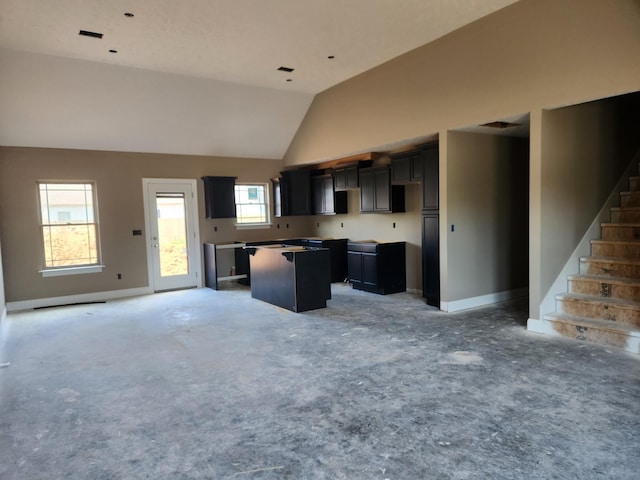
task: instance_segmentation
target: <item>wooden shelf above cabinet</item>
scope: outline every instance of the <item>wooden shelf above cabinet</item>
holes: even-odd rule
[[[346,157],[321,163],[313,167],[320,170],[345,167],[351,164],[355,165],[359,162],[368,161],[372,162],[377,159],[381,157],[383,154],[379,152],[368,152],[359,154]]]

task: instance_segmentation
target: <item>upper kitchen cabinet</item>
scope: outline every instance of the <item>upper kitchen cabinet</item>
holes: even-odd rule
[[[423,159],[422,152],[418,150],[417,151],[405,152],[391,156],[391,183],[395,185],[402,185],[422,182],[423,176]]]
[[[391,173],[389,167],[376,167],[372,168],[361,169],[359,173],[360,181],[360,213],[384,213],[405,212],[405,191],[403,185],[391,185]]]
[[[235,193],[235,183],[236,177],[204,176],[202,179],[204,183],[205,203],[206,218],[236,218]]]
[[[423,168],[422,190],[423,188],[423,205],[422,209],[428,211],[439,210],[439,154],[438,143],[425,146],[422,150]]]
[[[281,217],[289,215],[288,206],[288,201],[286,197],[286,186],[283,190],[283,188],[280,177],[271,179],[272,184],[274,217]]]
[[[284,216],[309,215],[313,214],[311,187],[311,172],[308,170],[290,170],[281,172],[281,176],[277,179],[272,180],[274,195],[274,217]]]
[[[334,214],[342,214],[347,213],[347,191],[335,191],[334,186],[334,178],[330,175],[321,175],[312,177],[313,209],[315,214],[329,215]]]
[[[334,185],[335,191],[354,190],[359,188],[359,169],[370,167],[373,163],[373,159],[378,158],[381,154],[373,152],[372,152],[348,158],[349,163],[342,163],[339,165],[332,167],[332,172],[334,179]]]
[[[358,165],[354,165],[348,167],[335,169],[333,174],[334,178],[335,186],[335,191],[344,191],[356,189],[359,187],[358,178]]]

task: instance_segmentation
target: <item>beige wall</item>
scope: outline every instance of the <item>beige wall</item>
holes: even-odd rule
[[[305,164],[364,151],[383,149],[385,145],[543,108],[564,106],[623,93],[640,90],[640,34],[640,3],[636,0],[522,0],[508,7],[437,40],[327,90],[316,96],[284,159],[287,165]]]
[[[2,147],[0,151],[0,200],[2,224],[2,241],[7,302],[143,287],[148,286],[145,238],[131,235],[133,229],[145,229],[142,184],[142,178],[187,178],[198,179],[200,237],[202,242],[224,243],[233,241],[304,235],[312,233],[310,219],[305,217],[292,217],[276,220],[282,227],[262,230],[236,230],[232,219],[219,220],[205,219],[203,184],[199,179],[205,175],[237,176],[239,181],[267,182],[281,170],[281,162],[270,160],[125,153],[48,149],[16,148]],[[48,278],[43,278],[38,272],[43,266],[36,188],[36,180],[87,180],[96,182],[100,228],[102,260],[106,267],[101,273]],[[117,273],[122,273],[122,280],[117,280]]]
[[[576,232],[564,229],[584,228],[582,224],[573,227],[571,214],[557,234],[552,225],[560,223],[553,180],[548,188],[545,184],[554,173],[566,175],[565,167],[556,168],[549,154],[553,147],[541,136],[550,134],[545,109],[568,106],[640,90],[640,34],[640,3],[636,0],[523,0],[450,34],[327,90],[316,96],[284,158],[285,165],[306,164],[366,151],[386,150],[393,146],[436,135],[440,138],[441,170],[441,203],[446,204],[450,191],[447,178],[450,174],[447,136],[449,131],[498,119],[529,113],[531,117],[530,141],[530,318],[539,318],[540,304],[569,250]],[[455,291],[454,279],[449,277],[447,259],[453,257],[445,240],[441,245],[441,283],[443,299],[453,299],[468,293]],[[447,209],[441,209],[441,231],[450,226]],[[578,215],[580,222],[593,212],[588,209]],[[562,125],[556,124],[556,135],[562,136]],[[611,182],[597,182],[599,190]],[[557,247],[559,251],[551,253],[548,249]],[[598,175],[593,167],[588,173]],[[605,194],[598,190],[598,199]]]
[[[447,223],[441,234],[441,241],[446,243],[448,248],[445,262],[448,275],[448,286],[446,295],[441,300],[449,302],[497,293],[514,291],[528,286],[528,140],[463,132],[449,132],[447,139],[447,194],[446,203]]]

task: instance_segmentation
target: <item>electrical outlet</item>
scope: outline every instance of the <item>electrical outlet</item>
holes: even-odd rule
[[[122,279],[122,274],[120,273],[117,274],[117,279],[120,279],[118,280]]]

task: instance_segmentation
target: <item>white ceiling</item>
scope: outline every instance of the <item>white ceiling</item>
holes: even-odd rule
[[[0,119],[0,145],[57,147],[278,158],[283,156],[315,94],[508,5],[516,0],[74,0],[0,0]],[[80,29],[103,33],[102,39],[79,36]],[[280,66],[295,68],[291,73],[277,71]]]

